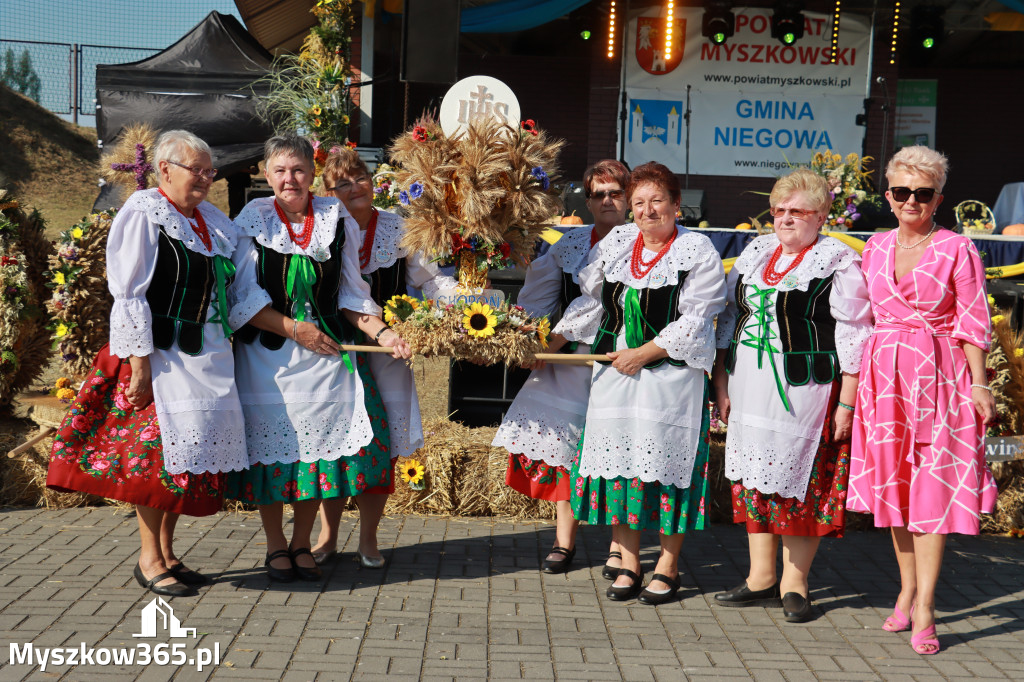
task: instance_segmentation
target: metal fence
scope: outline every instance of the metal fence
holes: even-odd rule
[[[5,65],[12,60],[18,65],[27,53],[30,66],[40,80],[39,102],[43,107],[80,125],[95,126],[96,66],[102,64],[118,64],[142,60],[161,51],[157,49],[0,39],[0,55]]]

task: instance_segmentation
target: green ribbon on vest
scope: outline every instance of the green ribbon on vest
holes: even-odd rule
[[[629,286],[624,297],[624,328],[626,341],[629,348],[638,348],[644,344],[644,331],[645,327],[657,334],[656,330],[647,322],[642,313],[638,291]]]
[[[754,321],[742,330],[746,337],[740,343],[757,351],[758,370],[762,368],[763,356],[767,353],[776,384],[778,393],[786,409],[791,411],[792,407],[786,395],[783,383],[776,366],[774,354],[782,351],[778,348],[774,347],[771,342],[776,338],[771,328],[770,297],[776,290],[772,288],[761,289],[756,285],[750,284],[754,292],[752,298],[756,298],[757,308],[754,312]]]
[[[290,259],[286,279],[287,296],[295,302],[295,319],[300,322],[305,320],[307,316],[306,309],[307,304],[316,309],[316,303],[313,297],[312,287],[317,282],[316,274],[309,257],[301,254],[293,254]],[[354,373],[355,370],[347,351],[340,351],[341,357],[349,373]],[[321,330],[340,345],[342,341],[336,337],[325,324]]]
[[[225,337],[229,337],[234,333],[228,323],[228,306],[226,292],[227,281],[235,274],[236,268],[231,260],[221,255],[214,255],[213,264],[217,293],[216,307],[213,316],[210,321],[221,324]]]

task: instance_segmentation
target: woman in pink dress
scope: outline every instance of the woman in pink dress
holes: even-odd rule
[[[891,158],[886,171],[889,189],[885,194],[900,224],[897,229],[870,238],[862,259],[876,326],[865,350],[854,420],[848,510],[873,513],[876,526],[891,528],[902,585],[893,613],[882,627],[894,632],[912,628],[911,645],[918,654],[935,654],[940,648],[934,625],[935,594],[947,533],[978,534],[981,513],[990,513],[998,492],[984,459],[983,428],[995,415],[995,403],[987,383],[985,361],[991,335],[984,269],[970,239],[938,227],[933,219],[946,178],[947,158],[925,146],[906,147]]]

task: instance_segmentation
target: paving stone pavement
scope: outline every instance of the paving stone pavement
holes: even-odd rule
[[[909,633],[891,634],[880,629],[899,588],[889,535],[877,532],[851,532],[842,540],[824,540],[811,576],[817,618],[806,624],[785,624],[780,609],[717,607],[712,595],[741,581],[747,565],[745,536],[740,528],[720,524],[686,537],[681,564],[682,599],[658,608],[606,600],[601,574],[609,531],[602,527],[583,527],[573,571],[565,575],[543,576],[536,568],[555,537],[552,524],[496,519],[453,519],[418,516],[385,518],[380,531],[381,547],[390,560],[386,570],[361,570],[355,559],[358,523],[349,513],[342,521],[343,552],[318,583],[270,584],[261,570],[265,549],[257,515],[224,514],[198,519],[182,517],[175,546],[188,564],[216,578],[198,597],[170,600],[174,617],[197,637],[171,638],[159,618],[156,638],[141,638],[144,609],[154,599],[131,578],[139,549],[134,515],[105,507],[72,510],[0,509],[0,680],[378,680],[865,680],[1024,679],[1024,541],[1001,537],[950,537],[938,598],[938,633],[944,650],[936,656],[918,656],[909,646]],[[21,662],[30,642],[36,655],[64,648],[148,650],[187,660],[211,649],[220,659],[215,665],[100,665],[101,660],[75,666]],[[644,563],[649,572],[657,558],[656,536],[645,536]]]

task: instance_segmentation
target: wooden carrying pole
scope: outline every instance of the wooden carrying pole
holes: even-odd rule
[[[536,353],[533,358],[555,364],[578,364],[591,365],[596,361],[612,361],[606,354],[574,354],[552,353]],[[341,345],[340,350],[345,351],[393,354],[392,348],[373,345]]]

